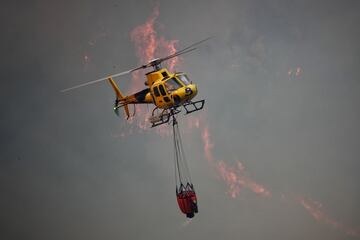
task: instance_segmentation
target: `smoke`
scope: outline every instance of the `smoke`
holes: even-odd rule
[[[154,12],[152,1],[87,1],[21,1],[6,1],[1,8],[2,42],[1,101],[2,113],[0,177],[1,201],[1,239],[104,239],[135,238],[176,239],[193,238],[204,239],[223,238],[266,239],[348,239],[359,238],[359,131],[360,114],[359,49],[359,1],[214,1],[171,1],[159,1],[159,13]],[[170,139],[156,134],[159,128],[150,130],[145,113],[152,110],[152,106],[141,105],[129,123],[113,114],[114,93],[107,83],[92,86],[66,95],[59,94],[58,90],[146,63],[150,59],[170,54],[174,49],[162,47],[163,42],[176,41],[172,46],[176,49],[203,38],[216,35],[214,39],[203,45],[173,69],[183,69],[198,86],[199,96],[207,100],[203,112],[179,117],[194,182],[199,198],[200,212],[188,227],[178,230],[185,217],[178,213],[174,191],[172,149]],[[148,51],[154,56],[142,57],[138,54],[134,43],[129,40],[133,29],[150,20],[155,33],[149,32],[157,42],[155,51]],[[119,78],[119,87],[124,93],[131,94],[144,88],[144,74],[139,71],[137,79]],[[270,195],[252,191],[251,186],[258,186]],[[141,43],[144,50],[152,39],[144,37]]]
[[[202,131],[202,135],[204,155],[210,165],[214,168],[216,172],[225,183],[227,187],[227,194],[234,199],[241,196],[241,189],[247,189],[259,196],[266,197],[271,197],[271,191],[249,177],[249,173],[245,171],[245,167],[242,162],[238,161],[236,162],[235,167],[230,166],[223,160],[216,160],[213,154],[213,148],[216,146],[212,142],[208,127],[206,124]],[[358,237],[360,236],[360,232],[358,228],[350,227],[336,220],[328,214],[327,214],[323,208],[323,204],[305,197],[299,197],[295,198],[290,198],[293,202],[302,206],[316,221],[330,226],[351,236]],[[279,194],[279,199],[283,199],[287,198],[285,194]]]
[[[211,165],[212,164],[214,163],[213,153],[212,155],[212,149],[214,146],[211,142],[210,136],[209,129],[207,125],[202,125],[203,127],[201,136],[202,136],[203,143],[204,147],[204,151],[205,157]]]
[[[266,199],[275,194],[268,188],[254,180],[246,169],[244,165],[241,161],[237,160],[233,166],[228,164],[228,160],[214,156],[214,149],[216,145],[212,139],[209,124],[204,116],[206,113],[199,116],[187,116],[184,132],[186,132],[190,129],[195,128],[199,128],[201,132],[201,138],[203,142],[203,149],[204,157],[217,175],[218,179],[225,183],[227,190],[224,192],[234,199],[241,197],[242,190],[247,190],[258,196]],[[176,52],[176,46],[179,40],[166,40],[164,36],[159,36],[156,30],[156,22],[160,14],[159,8],[159,4],[156,4],[150,16],[145,23],[136,27],[131,33],[131,38],[134,44],[136,50],[136,54],[139,59],[139,64],[145,63],[157,57],[169,55]],[[320,203],[304,197],[290,198],[293,202],[298,204],[304,208],[316,221],[323,223],[352,236],[359,236],[359,232],[356,228],[352,228],[345,225],[336,220],[325,213]],[[252,44],[245,59],[248,65],[254,66],[261,69],[265,58],[263,38],[256,38]],[[140,130],[147,130],[148,126],[147,117],[150,116],[150,112],[136,107],[137,117],[129,122],[136,122],[135,126]],[[133,73],[133,80],[130,89],[135,91],[141,88],[143,71]],[[295,67],[288,70],[288,75],[289,79],[295,79],[301,77],[303,71],[301,67]],[[166,126],[157,127],[157,133],[161,136],[167,136],[172,134]],[[169,71],[173,71],[175,67],[179,64],[179,59],[175,58],[168,62]],[[189,225],[191,221],[187,220],[181,225],[185,227]],[[283,199],[287,196],[281,193],[277,199]],[[121,136],[126,136],[122,132]]]

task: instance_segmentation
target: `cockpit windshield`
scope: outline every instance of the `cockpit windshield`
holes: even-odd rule
[[[167,80],[164,83],[166,87],[167,91],[171,92],[178,89],[179,88],[183,86],[178,82],[179,81],[175,78],[171,78]]]
[[[188,78],[186,74],[180,73],[182,74],[178,74],[177,76],[180,81],[186,86],[190,84],[191,84],[189,79]]]

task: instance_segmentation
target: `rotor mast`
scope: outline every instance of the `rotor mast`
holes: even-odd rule
[[[161,62],[162,62],[160,58],[155,58],[157,59],[154,59],[149,62],[149,66],[152,66],[154,70],[154,71],[158,71],[162,69],[162,67]]]

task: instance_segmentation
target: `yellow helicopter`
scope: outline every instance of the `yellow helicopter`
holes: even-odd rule
[[[192,100],[197,94],[197,86],[191,82],[185,73],[180,72],[170,73],[167,69],[162,67],[161,63],[170,59],[189,52],[196,50],[195,46],[207,41],[210,37],[193,44],[168,56],[152,60],[148,63],[132,69],[89,82],[65,89],[61,90],[61,92],[65,92],[88,85],[108,80],[116,94],[116,98],[114,108],[115,113],[118,115],[119,108],[123,107],[128,120],[130,116],[128,104],[154,104],[155,107],[149,120],[153,127],[169,122],[171,116],[173,116],[181,112],[181,107],[184,108],[187,114],[203,109],[205,100],[193,101]],[[131,73],[141,69],[149,68],[153,66],[153,71],[146,73],[146,79],[145,84],[147,88],[133,94],[126,96],[123,95],[119,89],[113,78]]]

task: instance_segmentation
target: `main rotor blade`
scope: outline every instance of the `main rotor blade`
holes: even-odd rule
[[[130,69],[130,70],[115,74],[102,78],[92,81],[81,84],[68,88],[62,90],[59,92],[66,92],[75,89],[85,86],[93,84],[107,80],[108,78],[112,78],[128,74],[135,71],[149,67],[153,66],[152,63],[148,63],[132,69]],[[202,40],[192,44],[187,47],[172,54],[163,58],[158,59],[159,64],[160,63],[162,62],[178,56],[195,50],[194,46],[198,45],[214,37],[209,37]]]
[[[185,51],[175,53],[162,59],[161,60],[161,61],[165,61],[178,56],[184,54],[191,52],[197,49],[198,48],[192,48],[190,49],[189,49]]]
[[[103,81],[107,80],[108,78],[112,78],[128,74],[136,70],[141,69],[139,68],[135,68],[133,69],[119,73],[115,74],[102,78],[88,82],[81,84],[68,88],[62,90],[59,92],[66,92],[75,89],[85,86],[97,83]]]
[[[161,61],[161,62],[177,56],[181,54],[189,52],[189,51],[186,50],[191,49],[195,50],[194,46],[198,45],[214,37],[209,37],[207,38],[206,38],[202,40],[192,44],[189,46],[183,49],[178,51],[173,54],[163,58],[160,58],[159,61]]]

